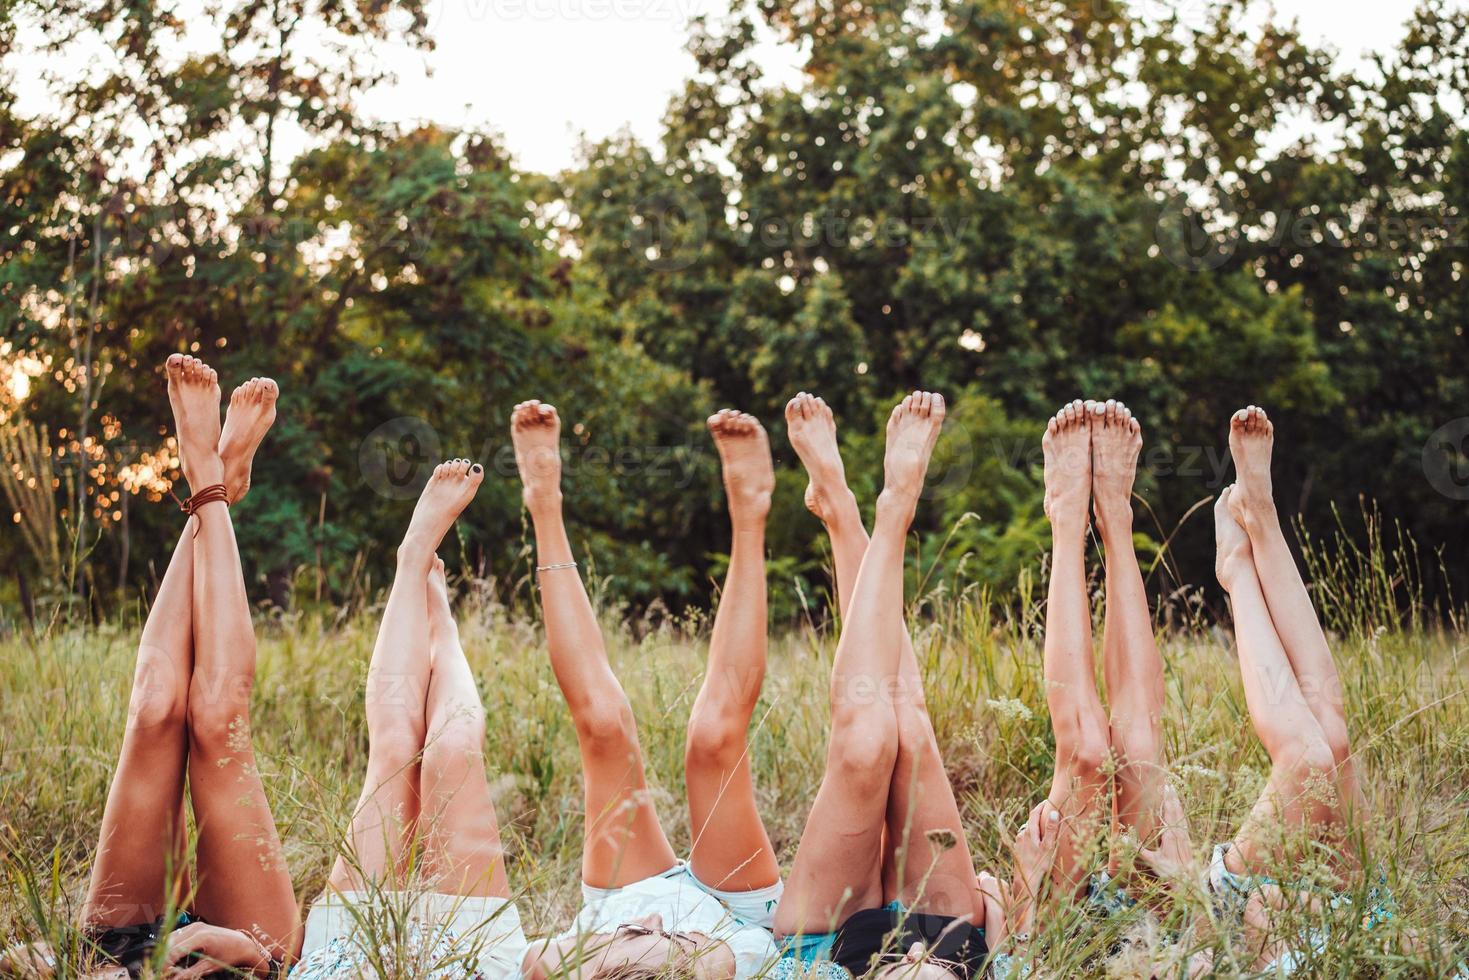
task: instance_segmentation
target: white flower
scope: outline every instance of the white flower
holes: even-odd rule
[[[1030,721],[1033,716],[1031,711],[1022,701],[1012,698],[1004,698],[1002,699],[988,699],[986,703],[993,710],[1002,717],[1013,720]]]

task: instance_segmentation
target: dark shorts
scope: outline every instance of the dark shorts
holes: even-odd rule
[[[817,968],[824,962],[842,967],[849,976],[861,977],[871,970],[874,958],[887,954],[900,958],[914,942],[921,942],[938,959],[951,963],[954,972],[967,977],[978,976],[989,954],[983,930],[947,916],[910,912],[900,903],[894,902],[880,908],[864,910],[851,915],[835,932],[790,936],[781,941],[783,962],[790,964],[793,974],[827,976]]]
[[[134,977],[150,960],[164,936],[185,926],[202,920],[186,912],[180,912],[170,919],[162,918],[149,922],[126,926],[106,927],[88,930],[87,939],[96,949],[104,961],[122,966]]]

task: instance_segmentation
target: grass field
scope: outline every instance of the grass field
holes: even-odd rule
[[[1369,932],[1342,918],[1314,976],[1444,976],[1469,930],[1469,658],[1465,633],[1371,610],[1362,587],[1329,599],[1338,623],[1333,638],[1375,817],[1367,831],[1373,855],[1401,906],[1390,924]],[[75,915],[121,735],[137,631],[121,627],[53,630],[36,640],[18,634],[0,642],[0,813],[6,859],[0,926],[6,939],[52,936]],[[937,594],[915,610],[918,646],[934,720],[966,818],[975,859],[981,867],[1009,867],[1003,835],[1043,793],[1051,770],[1050,731],[1041,682],[1040,609],[1000,615],[983,602]],[[546,662],[543,637],[532,615],[509,612],[481,584],[459,583],[457,609],[488,714],[488,748],[515,886],[528,929],[536,934],[562,925],[577,906],[581,823],[578,755],[569,719]],[[266,781],[303,904],[319,893],[362,777],[366,753],[361,686],[375,628],[375,609],[335,620],[317,614],[263,620],[253,722]],[[1198,625],[1171,629],[1162,644],[1169,688],[1165,724],[1169,758],[1200,849],[1231,834],[1260,789],[1268,762],[1250,727],[1228,633]],[[826,732],[826,682],[835,636],[807,628],[776,637],[752,750],[765,820],[787,868],[821,774]],[[689,842],[681,773],[684,724],[703,671],[708,621],[630,621],[616,609],[603,609],[612,660],[635,706],[659,808],[676,847]],[[1192,906],[1188,898],[1154,920],[1141,912],[1089,927],[1073,913],[1043,917],[1038,938],[1046,976],[1146,975],[1145,958],[1165,962],[1178,951],[1163,939]],[[1118,955],[1104,956],[1123,933],[1143,940]],[[1400,941],[1409,929],[1420,940],[1414,954]],[[1225,954],[1216,975],[1240,975]]]

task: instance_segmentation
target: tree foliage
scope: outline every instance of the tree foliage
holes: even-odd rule
[[[557,176],[523,173],[488,134],[378,125],[355,110],[360,95],[387,80],[372,55],[389,36],[429,47],[424,4],[222,3],[205,44],[168,4],[52,3],[41,32],[54,51],[125,37],[109,67],[51,82],[56,112],[30,117],[0,88],[0,414],[50,431],[59,515],[76,559],[69,591],[104,597],[153,573],[176,521],[159,502],[173,473],[159,365],[172,350],[199,350],[230,380],[267,373],[282,381],[284,410],[239,523],[246,557],[277,600],[350,597],[381,582],[421,464],[433,453],[481,457],[493,474],[463,525],[459,561],[512,583],[525,573],[524,532],[504,435],[510,405],[529,395],[556,401],[568,419],[568,490],[584,546],[618,597],[676,604],[705,595],[725,536],[715,464],[699,423],[716,406],[733,403],[764,418],[787,465],[780,409],[795,390],[820,391],[838,412],[858,494],[875,490],[882,416],[897,393],[921,385],[950,393],[955,409],[921,531],[924,563],[960,584],[1012,588],[1045,543],[1037,448],[1043,419],[1070,397],[1122,397],[1146,426],[1144,546],[1170,545],[1155,587],[1207,581],[1212,547],[1205,525],[1174,526],[1228,479],[1223,422],[1241,404],[1266,404],[1280,429],[1279,500],[1320,534],[1370,496],[1422,543],[1464,553],[1461,409],[1466,402],[1464,273],[1469,166],[1461,93],[1469,88],[1469,14],[1445,0],[1422,0],[1402,44],[1356,74],[1244,0],[1212,5],[1204,23],[1148,20],[1112,0],[923,0],[853,4],[763,0],[692,28],[696,72],[669,105],[658,146],[623,136],[584,146],[582,165]],[[779,576],[818,579],[820,528],[798,507],[800,475],[787,469],[771,538]],[[770,31],[806,55],[798,85],[764,79],[753,48]],[[33,576],[41,562],[10,534],[0,554]]]

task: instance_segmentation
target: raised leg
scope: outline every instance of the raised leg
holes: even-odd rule
[[[1361,791],[1348,733],[1343,686],[1323,630],[1282,529],[1274,502],[1270,468],[1273,448],[1273,426],[1263,409],[1251,405],[1232,416],[1229,442],[1239,481],[1230,497],[1232,517],[1247,531],[1260,584],[1273,622],[1309,708],[1325,736],[1338,766],[1337,779],[1344,800],[1354,808],[1362,805]]]
[[[90,928],[138,924],[161,916],[169,905],[180,906],[189,894],[186,828],[182,808],[188,742],[186,716],[193,655],[193,542],[190,528],[178,543],[143,628],[120,756],[104,809],[100,837],[81,921]]]
[[[1109,726],[1111,747],[1117,767],[1114,782],[1114,830],[1128,830],[1143,846],[1152,846],[1158,829],[1162,791],[1166,783],[1161,726],[1165,695],[1163,666],[1154,636],[1144,586],[1132,539],[1133,519],[1131,495],[1142,438],[1139,424],[1125,405],[1111,400],[1094,405],[1089,417],[1092,446],[1092,491],[1094,512],[1105,552],[1106,599],[1103,638],[1103,669],[1110,709]],[[1117,872],[1115,855],[1112,870]]]
[[[120,758],[104,811],[101,834],[82,920],[92,927],[134,924],[160,917],[168,905],[179,906],[189,897],[187,826],[183,809],[183,790],[187,765],[187,708],[193,664],[193,526],[188,527],[178,542],[143,630]],[[277,388],[270,379],[254,379],[236,391],[218,443],[231,502],[242,499],[248,489],[249,461],[274,419]],[[199,407],[207,413],[209,398],[183,400],[185,357],[171,357],[165,369],[170,401],[179,417]],[[161,847],[137,836],[139,828],[156,828],[164,835]]]
[[[189,788],[199,834],[195,860],[199,879],[194,906],[198,914],[221,927],[247,929],[279,958],[290,958],[299,946],[299,915],[276,829],[256,766],[249,725],[249,703],[255,668],[255,640],[229,508],[217,501],[203,506],[195,515],[193,594],[194,667],[188,694]],[[195,358],[170,359],[169,371],[178,373],[176,411],[182,465],[192,492],[224,481],[224,468],[218,452],[220,391],[214,371]]]
[[[885,487],[878,501],[875,528],[856,578],[849,615],[844,619],[834,663],[831,694],[832,727],[825,775],[810,813],[776,918],[777,934],[832,931],[854,911],[883,903],[882,846],[892,773],[897,757],[897,716],[889,698],[900,664],[903,632],[903,562],[905,537],[913,517],[931,452],[942,424],[945,407],[941,395],[914,392],[895,409],[888,423]]]
[[[768,440],[757,419],[728,409],[710,417],[708,425],[720,454],[732,526],[730,563],[715,618],[705,679],[691,712],[686,743],[686,780],[693,838],[691,866],[699,880],[722,891],[745,891],[768,887],[778,882],[780,870],[757,804],[749,754],[748,731],[764,680],[767,646],[767,587],[764,564],[764,529],[775,481]]]
[[[1061,888],[1074,892],[1088,877],[1089,843],[1099,826],[1107,778],[1104,771],[1109,752],[1108,724],[1095,685],[1090,612],[1086,588],[1084,549],[1091,487],[1091,447],[1087,405],[1075,400],[1050,420],[1043,441],[1045,468],[1045,507],[1053,532],[1051,580],[1047,599],[1044,662],[1047,697],[1056,744],[1055,770],[1048,800],[1062,818],[1061,833],[1052,874]]]
[[[1231,516],[1230,498],[1234,488],[1227,488],[1216,504],[1217,576],[1230,596],[1241,672],[1252,723],[1272,762],[1272,772],[1261,798],[1238,833],[1226,858],[1231,870],[1243,874],[1282,856],[1291,832],[1308,832],[1337,822],[1340,814],[1332,774],[1336,763],[1321,727],[1310,710],[1275,628],[1259,583],[1247,533]]]
[[[630,704],[609,663],[600,627],[574,562],[562,514],[560,478],[559,418],[554,407],[530,400],[515,407],[512,417],[512,436],[524,489],[523,498],[534,525],[545,628],[552,667],[571,713],[581,751],[587,823],[583,854],[583,880],[594,887],[616,888],[665,871],[677,862],[647,790],[643,758]]]
[[[940,914],[968,916],[983,904],[959,809],[946,773],[924,697],[923,684],[907,625],[902,630],[899,672],[893,700],[898,723],[899,749],[889,793],[884,867],[885,893],[912,908]],[[832,547],[839,608],[844,618],[869,539],[854,495],[846,484],[832,412],[823,399],[801,392],[787,404],[786,415],[791,441],[809,474],[806,504],[827,528]]]
[[[408,867],[421,804],[419,792],[421,764],[427,729],[426,708],[431,667],[429,573],[437,565],[436,549],[483,480],[483,468],[461,458],[438,465],[424,488],[397,554],[397,567],[369,667],[366,696],[369,755],[363,791],[349,827],[346,851],[337,858],[329,884],[339,891],[362,889],[368,882],[384,880],[401,884]]]
[[[422,772],[423,825],[427,836],[427,857],[437,892],[458,895],[508,897],[509,892],[499,828],[484,766],[485,713],[463,650],[449,604],[443,564],[437,561],[428,582],[429,610],[433,648],[433,665],[427,705],[428,734],[423,753]]]

